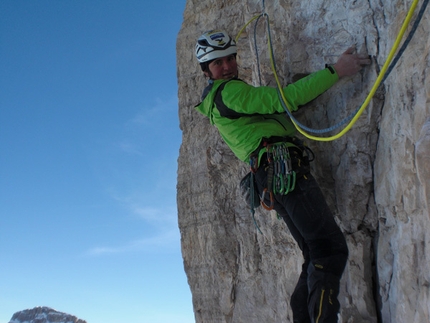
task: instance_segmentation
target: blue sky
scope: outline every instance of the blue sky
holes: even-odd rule
[[[190,293],[182,263],[176,205],[176,172],[181,136],[178,120],[175,40],[181,26],[185,0],[127,1],[91,0],[1,0],[0,6],[0,322],[7,323],[15,312],[37,306],[46,306],[75,315],[92,323],[189,323],[194,322]]]

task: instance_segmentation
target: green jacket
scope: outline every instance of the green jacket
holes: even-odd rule
[[[242,161],[249,162],[250,155],[260,146],[262,138],[269,138],[273,136],[294,136],[296,129],[287,116],[278,96],[277,89],[272,87],[254,87],[238,79],[230,80],[216,80],[205,89],[201,103],[196,106],[196,110],[210,118],[211,124],[216,126],[223,139],[237,157]],[[282,89],[291,109],[295,111],[301,106],[311,101],[331,87],[339,79],[337,74],[327,68],[316,72]],[[221,95],[217,95],[218,89],[221,85]]]

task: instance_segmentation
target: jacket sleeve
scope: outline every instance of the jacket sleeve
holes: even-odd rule
[[[239,113],[252,114],[268,114],[285,112],[281,102],[276,88],[270,87],[254,87],[241,81],[234,80],[227,83],[222,92],[222,99],[225,105]],[[283,88],[284,95],[293,110],[297,110],[299,106],[303,105],[311,101],[327,90],[337,82],[339,76],[335,73],[332,73],[328,68],[314,73],[302,79]]]

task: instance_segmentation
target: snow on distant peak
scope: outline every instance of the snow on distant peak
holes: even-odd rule
[[[79,319],[72,315],[60,312],[48,307],[36,307],[34,308],[25,310],[15,313],[9,323],[88,323],[84,320]]]

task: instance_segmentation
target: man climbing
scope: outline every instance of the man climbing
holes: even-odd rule
[[[337,298],[339,291],[339,283],[347,261],[348,249],[344,236],[337,225],[316,181],[309,171],[309,157],[306,149],[300,140],[294,137],[296,130],[285,114],[276,89],[271,87],[255,87],[247,84],[238,78],[237,53],[236,43],[224,30],[213,30],[203,34],[197,41],[195,53],[203,72],[209,79],[209,84],[204,90],[201,103],[195,107],[198,111],[208,117],[211,123],[217,127],[222,138],[239,159],[250,164],[254,173],[258,192],[263,204],[269,209],[273,208],[284,220],[303,253],[304,261],[301,274],[290,301],[295,323],[337,323],[340,305]],[[341,77],[354,75],[365,65],[371,64],[369,57],[354,53],[354,48],[350,48],[343,53],[335,64],[299,80],[282,89],[290,107],[294,110],[314,99],[335,84]]]

